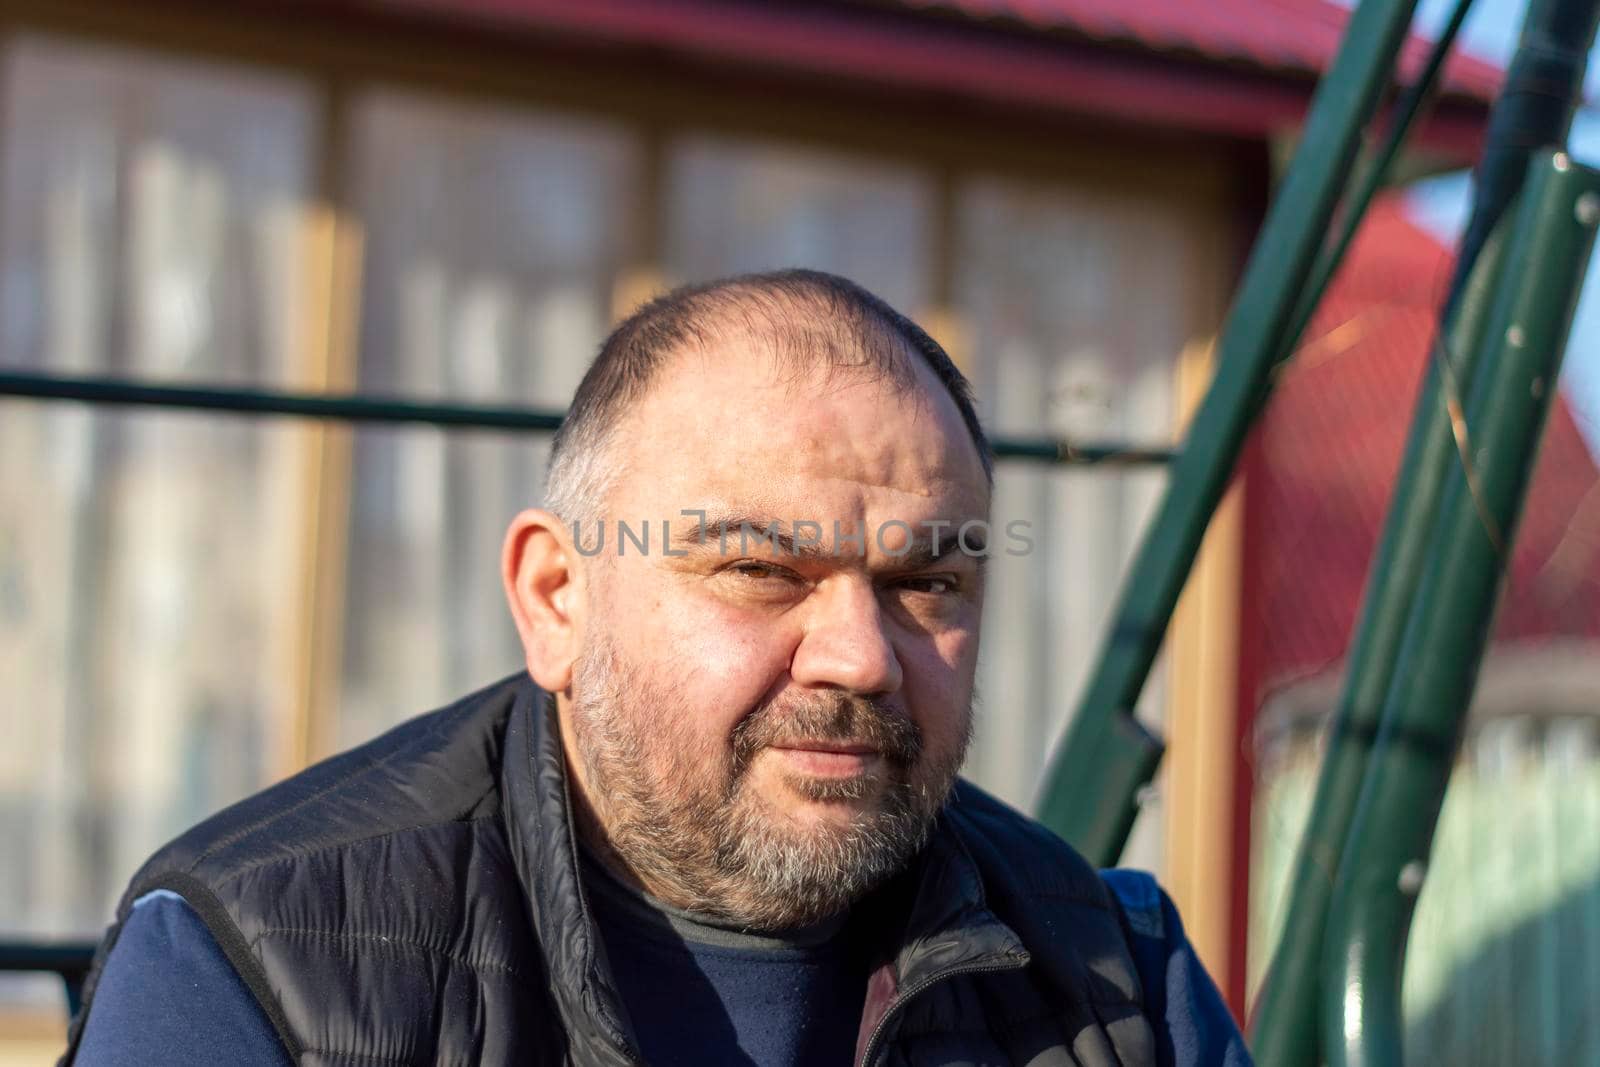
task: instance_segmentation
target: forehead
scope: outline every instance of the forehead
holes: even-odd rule
[[[828,367],[791,374],[760,341],[734,336],[674,356],[621,426],[624,472],[617,492],[635,505],[650,500],[669,509],[717,504],[768,508],[781,515],[803,506],[836,516],[900,509],[908,519],[986,514],[989,492],[979,456],[953,399],[922,360],[909,356],[917,380],[910,387],[879,371]]]

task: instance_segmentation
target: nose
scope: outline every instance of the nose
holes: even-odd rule
[[[896,693],[903,681],[901,665],[885,628],[885,618],[870,582],[852,577],[825,584],[812,593],[804,635],[796,650],[789,673],[797,684],[812,687],[845,689],[860,696]]]

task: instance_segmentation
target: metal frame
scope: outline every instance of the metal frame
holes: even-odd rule
[[[1401,1063],[1400,989],[1410,918],[1425,877],[1433,834],[1450,775],[1517,525],[1600,217],[1600,172],[1576,165],[1561,151],[1534,158],[1486,322],[1483,362],[1464,409],[1472,434],[1469,454],[1449,466],[1431,530],[1433,549],[1420,572],[1338,871],[1323,937],[1321,1000],[1322,1053],[1328,1065]],[[1396,509],[1409,522],[1412,508]]]
[[[1095,863],[1108,866],[1119,855],[1136,816],[1138,796],[1155,774],[1165,745],[1132,715],[1210,520],[1232,476],[1250,426],[1270,388],[1273,369],[1292,348],[1308,315],[1296,311],[1314,296],[1305,289],[1355,160],[1362,133],[1390,81],[1416,0],[1364,0],[1353,15],[1334,64],[1317,88],[1299,151],[1269,211],[1218,345],[1217,373],[1177,458],[1159,512],[1146,532],[1083,699],[1047,771],[1039,816]],[[1416,110],[1396,125],[1403,131]],[[1323,282],[1332,272],[1331,264],[1321,272]]]
[[[461,430],[495,430],[539,433],[556,431],[565,413],[559,411],[527,407],[445,403],[359,394],[332,395],[242,388],[163,385],[119,378],[0,372],[0,395],[49,400],[73,400],[105,405],[149,406],[173,409],[329,419],[347,423],[412,423]],[[1174,457],[1170,448],[1098,442],[1079,442],[1063,438],[1013,436],[992,438],[990,447],[997,459],[1059,465],[1143,466],[1167,464]]]
[[[1346,685],[1334,716],[1316,792],[1292,876],[1289,910],[1257,1007],[1256,1054],[1264,1065],[1297,1065],[1318,1063],[1323,1026],[1325,952],[1339,952],[1345,940],[1326,940],[1337,887],[1357,876],[1346,864],[1366,862],[1358,843],[1376,823],[1357,820],[1357,806],[1366,789],[1377,789],[1395,773],[1387,751],[1407,709],[1390,704],[1391,688],[1408,672],[1469,653],[1474,666],[1482,650],[1458,643],[1425,651],[1413,648],[1403,671],[1399,662],[1425,576],[1450,533],[1438,524],[1439,507],[1451,479],[1470,469],[1481,412],[1465,410],[1465,400],[1495,338],[1494,300],[1507,270],[1506,218],[1536,149],[1565,144],[1600,6],[1595,0],[1533,0],[1505,88],[1491,116],[1490,137],[1478,171],[1473,214],[1458,259],[1434,357],[1422,386],[1383,537],[1370,572],[1361,613],[1350,647]],[[1398,834],[1425,827],[1422,849],[1409,860],[1425,861],[1438,802],[1400,811],[1392,828]],[[1453,742],[1435,754],[1431,775],[1447,769],[1456,749]],[[1469,684],[1457,707],[1436,713],[1456,716],[1455,737],[1471,691]],[[1554,392],[1553,377],[1544,384],[1546,394]],[[1472,607],[1488,612],[1493,602]]]

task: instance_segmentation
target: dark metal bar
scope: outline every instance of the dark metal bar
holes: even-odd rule
[[[1600,172],[1575,165],[1561,152],[1534,159],[1488,323],[1488,350],[1466,406],[1471,449],[1451,471],[1433,528],[1433,545],[1404,634],[1329,908],[1324,949],[1322,1036],[1329,1067],[1389,1067],[1402,1062],[1400,991],[1407,934],[1493,615],[1560,366],[1600,215]]]
[[[92,943],[7,942],[0,942],[0,972],[31,972],[54,973],[61,978],[65,986],[70,1014],[75,1015],[80,1007],[82,987],[91,965],[96,946]]]
[[[998,459],[1056,464],[1126,467],[1161,465],[1172,462],[1175,452],[1172,448],[1095,443],[1079,443],[1064,439],[1044,437],[997,437],[991,439],[991,450]]]
[[[1269,211],[1219,342],[1217,372],[1173,467],[1160,510],[1147,530],[1084,697],[1046,773],[1039,814],[1042,820],[1077,846],[1093,863],[1114,863],[1136,816],[1138,791],[1153,777],[1164,747],[1132,714],[1211,516],[1223,494],[1274,366],[1296,339],[1287,332],[1356,154],[1362,133],[1390,79],[1416,0],[1362,0],[1351,18],[1337,57],[1315,93],[1299,150]]]
[[[1464,395],[1476,377],[1492,296],[1499,282],[1504,248],[1497,225],[1522,184],[1532,151],[1564,144],[1582,84],[1584,61],[1595,31],[1596,0],[1579,0],[1588,14],[1575,16],[1571,0],[1532,0],[1505,87],[1491,115],[1489,140],[1476,175],[1473,220],[1460,252],[1435,351],[1419,394],[1393,498],[1404,505],[1392,509],[1375,557],[1347,659],[1346,683],[1332,722],[1315,796],[1292,876],[1288,912],[1256,1009],[1255,1056],[1264,1067],[1302,1067],[1319,1062],[1321,988],[1325,923],[1338,872],[1419,580],[1437,547],[1434,519],[1448,473],[1459,466],[1457,433]],[[1551,61],[1551,41],[1559,42],[1560,59]]]
[[[320,395],[238,387],[164,385],[119,378],[0,372],[0,394],[41,399],[72,400],[111,405],[151,406],[190,410],[335,419],[351,422],[414,423],[473,429],[551,432],[559,427],[563,413],[553,410],[484,405],[424,402],[364,395]]]
[[[176,409],[332,419],[360,423],[412,423],[464,429],[552,432],[558,428],[565,413],[556,410],[470,404],[426,402],[364,395],[319,395],[238,387],[165,385],[118,378],[8,372],[0,372],[0,394],[38,399],[79,401],[111,405],[151,406]],[[1077,441],[1045,437],[999,437],[991,440],[992,452],[1000,459],[1071,465],[1144,466],[1166,464],[1174,458],[1171,448]]]
[[[1455,282],[1458,286],[1524,182],[1529,157],[1540,149],[1565,147],[1575,111],[1582,101],[1582,88],[1600,9],[1595,0],[1530,0],[1516,50],[1508,69],[1505,84],[1490,118],[1484,157],[1475,175],[1474,204],[1463,241]]]

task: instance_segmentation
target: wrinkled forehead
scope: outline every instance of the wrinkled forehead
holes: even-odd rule
[[[947,511],[980,517],[988,512],[988,484],[978,452],[954,399],[920,358],[907,352],[900,374],[887,373],[858,353],[855,361],[799,367],[760,340],[734,333],[676,355],[620,427],[618,458],[624,465],[617,504],[638,504],[667,495],[682,501],[712,500],[733,506],[810,507],[850,514],[899,507],[921,516]]]

